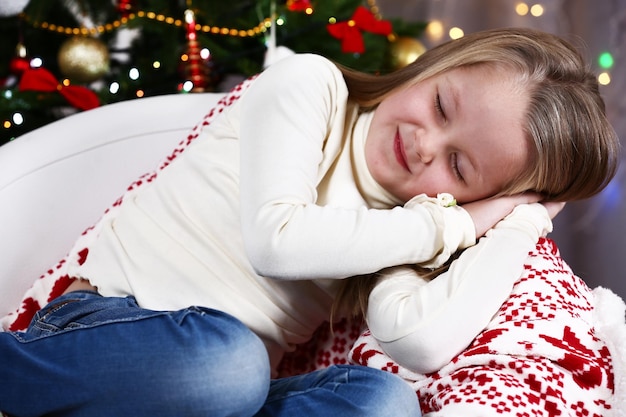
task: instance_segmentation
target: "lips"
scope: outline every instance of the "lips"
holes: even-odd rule
[[[394,140],[394,152],[396,159],[401,166],[409,172],[410,170],[408,165],[404,147],[400,135],[397,131]]]

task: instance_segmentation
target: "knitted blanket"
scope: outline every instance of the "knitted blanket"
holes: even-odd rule
[[[553,241],[541,238],[534,252],[530,253],[524,272],[513,288],[512,294],[489,324],[467,348],[439,371],[428,375],[417,374],[400,366],[387,356],[368,330],[361,334],[349,354],[350,360],[355,363],[388,371],[398,375],[412,385],[419,397],[423,413],[428,417],[443,416],[483,417],[496,416],[572,416],[581,417],[624,416],[626,412],[624,363],[626,344],[626,328],[624,324],[624,302],[609,290],[602,288],[592,290],[563,262]]]

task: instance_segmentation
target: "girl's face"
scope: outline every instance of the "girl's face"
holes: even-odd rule
[[[368,134],[365,147],[367,165],[374,179],[391,194],[405,202],[422,192],[432,197],[441,192],[451,193],[460,204],[488,197],[500,192],[507,183],[522,172],[529,162],[532,154],[522,128],[523,119],[528,100],[528,96],[516,75],[495,67],[478,66],[451,70],[396,92],[382,101],[375,111]]]

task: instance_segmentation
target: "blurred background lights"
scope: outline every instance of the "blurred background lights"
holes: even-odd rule
[[[543,5],[538,3],[531,6],[524,2],[520,2],[515,5],[515,11],[518,15],[522,16],[526,16],[530,12],[531,16],[538,17],[543,15],[545,11]]]
[[[120,86],[121,85],[117,82],[112,82],[109,87],[109,91],[111,94],[115,94],[119,92]]]
[[[152,65],[154,69],[158,69],[162,66],[161,65],[160,61],[154,61]]]
[[[449,34],[450,38],[453,39],[458,39],[464,36],[464,32],[461,28],[457,27],[454,27],[450,29]]]
[[[521,16],[524,16],[528,14],[529,10],[529,6],[525,3],[518,3],[515,8],[516,13]]]
[[[139,75],[139,70],[136,68],[131,68],[129,71],[129,78],[133,80],[135,80],[139,79],[140,73]]]
[[[599,55],[598,59],[598,63],[601,68],[605,69],[609,69],[613,67],[614,63],[614,59],[611,53],[609,52],[604,52]]]
[[[30,65],[33,68],[38,68],[43,66],[43,62],[41,58],[37,57],[36,57],[32,59],[31,58]]]
[[[602,85],[606,85],[610,84],[611,80],[609,73],[605,72],[603,72],[598,75],[598,82]]]
[[[530,8],[530,12],[532,16],[538,17],[544,14],[544,7],[540,4],[535,4]]]
[[[21,113],[17,112],[16,113],[12,115],[14,116],[12,117],[14,125],[21,125],[24,121],[23,115]]]
[[[444,28],[443,23],[439,20],[431,20],[426,27],[425,31],[429,38],[434,41],[439,41],[443,37],[444,33]]]
[[[187,82],[186,80],[182,87],[182,90],[185,92],[190,92],[193,88],[194,86],[192,81],[188,80]]]
[[[200,57],[204,60],[205,60],[209,59],[210,55],[210,52],[208,48],[202,48],[200,52]]]

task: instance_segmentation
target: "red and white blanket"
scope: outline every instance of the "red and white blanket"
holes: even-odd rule
[[[285,357],[279,370],[282,376],[307,372],[334,364],[351,362],[381,369],[398,374],[415,388],[426,416],[479,416],[504,415],[524,417],[539,416],[626,416],[626,353],[626,326],[624,322],[624,302],[608,290],[600,288],[591,291],[580,278],[576,277],[560,257],[555,245],[550,239],[542,239],[529,257],[525,272],[516,285],[511,296],[488,326],[468,348],[436,374],[418,375],[400,367],[387,357],[359,321],[337,323],[332,333],[326,326],[321,327],[311,341]],[[27,292],[17,310],[0,319],[2,330],[20,331],[26,328],[36,311],[63,292],[71,282],[66,272],[67,261],[78,261],[98,229],[96,225],[84,232],[75,249],[40,277]],[[163,162],[159,169],[143,176],[129,186],[125,196],[149,182],[197,137],[201,129],[225,108],[237,100],[246,86],[246,81],[219,102]],[[104,212],[109,215],[123,202],[123,196]]]
[[[560,257],[556,245],[550,239],[541,239],[536,248],[530,255],[523,274],[515,285],[511,295],[487,327],[472,343],[469,347],[436,373],[425,375],[416,374],[398,365],[384,353],[374,338],[366,331],[361,334],[350,353],[350,359],[355,363],[395,373],[410,383],[418,394],[424,414],[430,417],[441,416],[485,417],[502,415],[523,417],[538,416],[554,417],[558,416],[593,417],[625,415],[624,388],[624,354],[626,338],[623,301],[608,290],[600,288],[592,291],[580,278],[576,277]]]

